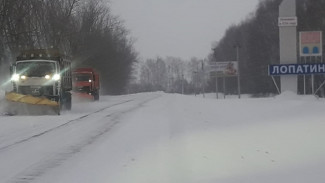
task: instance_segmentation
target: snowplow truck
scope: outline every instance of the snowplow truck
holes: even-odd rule
[[[73,93],[77,96],[82,98],[86,98],[97,101],[99,100],[99,91],[100,87],[99,74],[92,68],[78,68],[73,71]]]
[[[41,111],[44,112],[53,112],[59,115],[62,109],[70,110],[72,105],[71,101],[72,79],[71,62],[57,50],[53,49],[40,49],[36,50],[31,50],[23,51],[17,58],[16,62],[10,66],[11,80],[13,87],[12,92],[6,93],[5,97],[8,103],[9,113],[17,114],[27,112],[28,114],[32,110],[37,113]]]

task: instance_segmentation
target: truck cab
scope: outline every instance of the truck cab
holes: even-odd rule
[[[99,100],[99,91],[100,87],[99,80],[99,75],[94,69],[90,68],[79,68],[74,70],[72,75],[73,81],[73,92],[77,94],[78,96],[86,98],[90,98],[89,97],[95,100]]]
[[[61,107],[65,107],[65,109],[70,110],[71,108],[71,95],[70,91],[72,90],[71,65],[71,62],[56,50],[52,49],[40,49],[36,50],[30,50],[22,52],[17,58],[16,62],[12,65],[10,70],[12,75],[11,80],[13,84],[13,92],[18,94],[31,96],[35,97],[46,98],[51,101],[57,102],[59,105],[58,114],[60,111]]]

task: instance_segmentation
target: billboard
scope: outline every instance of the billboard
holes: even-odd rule
[[[225,62],[212,62],[211,61],[209,70],[210,72],[210,76],[213,77],[225,77],[238,76],[238,62],[236,61],[227,61]]]
[[[320,31],[311,31],[307,32],[301,32],[299,33],[300,43],[300,56],[322,56],[322,32]]]

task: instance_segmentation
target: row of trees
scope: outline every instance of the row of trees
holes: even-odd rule
[[[137,60],[137,54],[133,48],[133,42],[129,35],[128,31],[124,26],[122,21],[111,13],[109,6],[105,1],[97,0],[0,0],[0,65],[1,71],[6,71],[9,65],[21,50],[37,48],[48,48],[52,47],[57,48],[68,55],[72,56],[73,64],[74,67],[93,67],[101,74],[102,82],[102,90],[104,94],[117,94],[123,92],[131,76],[134,64]]]
[[[241,76],[241,89],[242,93],[261,94],[278,93],[272,79],[268,74],[268,64],[279,64],[279,30],[278,26],[279,6],[283,0],[261,0],[255,12],[249,15],[246,20],[237,25],[233,25],[227,29],[223,38],[217,43],[204,63],[197,59],[193,59],[189,62],[185,62],[179,59],[170,57],[165,59],[160,58],[147,60],[141,67],[140,72],[140,80],[137,88],[132,86],[138,90],[142,87],[142,91],[152,91],[159,90],[182,93],[181,88],[187,93],[192,93],[204,89],[209,92],[215,91],[215,78],[210,78],[206,71],[208,67],[201,67],[206,66],[211,62],[222,61],[233,61],[237,59],[237,47],[239,51],[239,64]],[[312,31],[325,29],[325,12],[322,7],[325,7],[325,0],[296,0],[297,4],[297,10],[298,24],[297,31]],[[226,89],[228,93],[237,93],[237,78],[226,78],[227,85]],[[325,78],[321,76],[317,76],[315,82],[319,85]],[[302,94],[302,84],[303,80],[299,76],[299,89]],[[222,80],[220,78],[219,87],[222,93],[223,85]]]
[[[255,14],[253,14],[246,20],[238,25],[233,25],[226,31],[225,35],[218,43],[214,50],[209,57],[211,61],[236,60],[236,52],[235,47],[240,46],[239,50],[242,90],[245,93],[251,93],[255,94],[266,93],[276,93],[277,91],[271,79],[268,75],[267,69],[269,64],[279,64],[279,31],[278,26],[279,6],[282,0],[262,0],[259,4]],[[325,0],[296,0],[297,4],[297,10],[298,24],[297,31],[321,31],[325,29],[325,12],[322,7],[325,7]],[[235,80],[231,84],[235,90],[237,84]],[[303,82],[300,78],[299,83]]]
[[[201,91],[201,89],[206,81],[204,81],[205,76],[204,73],[204,61],[193,57],[190,61],[183,60],[179,58],[174,57],[160,58],[159,57],[155,59],[149,59],[140,65],[139,69],[139,77],[138,81],[134,81],[130,86],[130,92],[139,92],[158,91],[162,91],[174,93],[182,93],[187,94]]]

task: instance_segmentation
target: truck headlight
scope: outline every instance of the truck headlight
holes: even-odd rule
[[[14,74],[13,76],[12,74],[11,81],[19,81],[20,76],[18,75],[20,74]]]
[[[27,76],[23,75],[19,77],[24,80],[27,78],[25,77]]]
[[[45,75],[45,79],[49,80],[51,78],[50,75]]]
[[[61,76],[60,78],[60,74],[56,74],[51,78],[56,81],[60,80]]]

